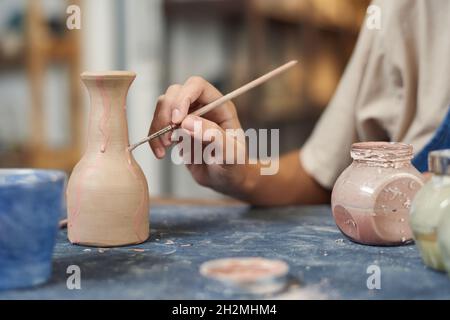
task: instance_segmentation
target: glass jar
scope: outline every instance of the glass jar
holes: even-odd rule
[[[412,241],[412,234],[409,224],[409,219],[411,203],[415,195],[423,185],[422,175],[414,167],[411,163],[413,155],[413,149],[411,145],[400,143],[378,142],[353,143],[351,151],[352,163],[338,178],[332,191],[332,206],[333,216],[338,227],[345,235],[355,242],[371,245],[401,245]]]
[[[443,266],[450,276],[450,213],[446,211],[446,213],[442,215],[437,229],[438,240],[438,244],[439,252],[441,256]]]
[[[443,150],[430,152],[428,157],[429,169],[433,174],[431,178],[417,194],[412,206],[411,219],[410,221],[416,244],[426,265],[432,268],[443,271],[445,271],[440,250],[438,246],[437,234],[437,230],[440,220],[444,213],[450,211],[450,150]]]

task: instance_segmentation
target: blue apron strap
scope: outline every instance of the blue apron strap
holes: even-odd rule
[[[428,169],[428,153],[435,150],[450,149],[450,106],[449,109],[444,119],[444,120],[438,128],[431,140],[429,141],[421,151],[416,154],[412,161],[413,165],[421,172],[426,172]]]

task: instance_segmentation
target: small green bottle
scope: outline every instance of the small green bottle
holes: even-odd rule
[[[411,215],[410,222],[416,244],[426,265],[434,269],[445,271],[443,260],[438,242],[438,227],[443,216],[450,216],[450,149],[442,150],[430,152],[428,157],[429,169],[433,174],[431,178],[422,188],[417,194],[412,204]],[[448,257],[450,257],[450,251],[448,251]],[[450,227],[446,230],[450,231]],[[448,248],[450,249],[450,242]]]

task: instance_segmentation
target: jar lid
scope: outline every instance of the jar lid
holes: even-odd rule
[[[430,152],[428,156],[428,165],[429,171],[430,171],[438,175],[450,175],[450,149],[446,149],[442,150],[438,150]]]

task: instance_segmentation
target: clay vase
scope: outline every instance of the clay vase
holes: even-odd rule
[[[74,168],[69,180],[67,190],[68,224],[68,237],[71,243],[92,246],[106,247],[142,243],[149,237],[149,195],[147,182],[141,169],[127,148],[129,144],[126,114],[126,98],[128,90],[136,75],[132,72],[118,71],[99,73],[87,72],[81,73],[81,78],[86,86],[89,93],[91,106],[89,118],[88,141],[85,154]]]

